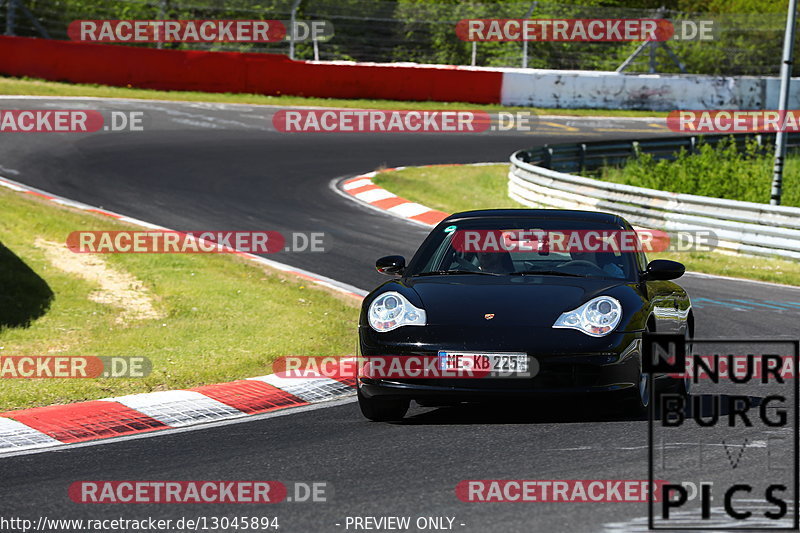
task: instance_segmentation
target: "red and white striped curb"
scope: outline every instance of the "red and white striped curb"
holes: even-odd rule
[[[407,219],[428,227],[433,227],[451,214],[435,210],[400,197],[373,183],[372,178],[381,173],[402,170],[408,168],[422,168],[460,166],[479,166],[492,165],[501,163],[476,163],[474,164],[455,164],[427,165],[415,167],[400,167],[384,169],[368,173],[344,180],[340,183],[341,190],[353,198],[374,208],[395,216]],[[648,229],[633,225],[635,231],[642,231]],[[521,208],[527,207],[521,204]]]
[[[373,207],[399,217],[407,219],[425,226],[434,226],[450,215],[398,196],[373,183],[372,179],[379,173],[401,170],[408,167],[397,167],[368,173],[344,180],[341,184],[341,189],[350,196]]]
[[[0,412],[0,454],[163,430],[269,412],[342,398],[355,395],[355,379],[336,380],[324,377],[310,379],[302,378],[284,378],[273,374],[225,383],[206,385],[190,389],[138,394],[106,399],[12,411]],[[249,253],[232,250],[232,253],[296,276],[360,300],[368,293],[355,287],[332,279]],[[58,204],[110,217],[139,226],[159,230],[169,229],[61,197],[0,177],[0,185],[18,192],[30,194]]]
[[[201,386],[191,389],[146,393],[71,404],[42,407],[0,413],[0,457],[4,453],[69,444],[176,428],[292,408],[355,395],[355,379],[336,380],[325,377],[313,378],[284,378],[273,374],[233,382]]]
[[[381,173],[397,171],[409,168],[428,168],[470,166],[483,166],[501,164],[506,162],[485,162],[487,163],[422,165],[423,166],[389,168],[371,172],[341,181],[339,186],[342,191],[351,197],[376,209],[398,217],[403,218],[427,227],[433,227],[451,214],[446,213],[403,198],[375,184],[372,180],[375,176]]]

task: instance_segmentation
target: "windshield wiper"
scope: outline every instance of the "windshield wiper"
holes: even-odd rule
[[[423,272],[415,275],[418,276],[445,275],[464,275],[468,274],[483,275],[487,275],[498,276],[503,274],[481,271],[457,270],[440,270],[434,271]]]
[[[512,275],[552,275],[574,277],[592,277],[585,275],[553,270],[526,270],[524,271],[518,271],[509,274]]]

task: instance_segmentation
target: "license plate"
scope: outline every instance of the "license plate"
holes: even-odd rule
[[[458,372],[473,372],[480,376],[488,375],[494,377],[502,376],[507,377],[529,377],[529,360],[526,353],[489,353],[455,352],[438,351],[439,370]]]

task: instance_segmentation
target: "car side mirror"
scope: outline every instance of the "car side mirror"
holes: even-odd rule
[[[383,274],[399,276],[403,274],[406,265],[404,256],[393,255],[380,258],[376,262],[376,267],[377,271]]]
[[[644,274],[644,278],[648,281],[663,280],[670,280],[680,278],[685,272],[685,266],[679,262],[668,260],[659,259],[650,261]]]

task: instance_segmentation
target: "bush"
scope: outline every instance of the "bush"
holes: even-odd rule
[[[740,151],[732,138],[728,138],[715,145],[700,142],[696,153],[690,153],[684,150],[676,154],[676,160],[656,160],[647,153],[628,161],[622,168],[606,167],[600,171],[601,179],[636,186],[674,192],[762,203],[769,203],[772,178],[773,154],[757,144],[755,140],[751,141]],[[800,157],[792,152],[787,159],[784,171],[782,205],[800,206],[800,187],[797,182],[800,171]]]

